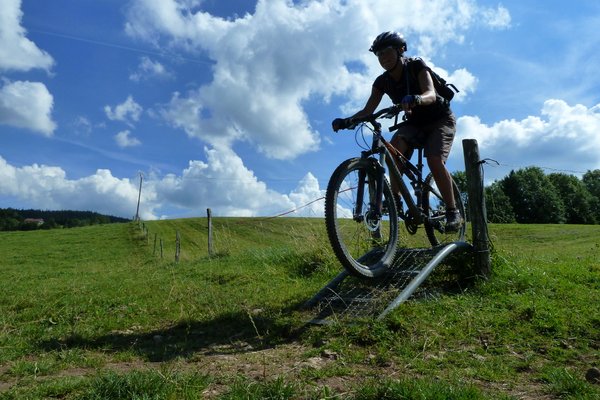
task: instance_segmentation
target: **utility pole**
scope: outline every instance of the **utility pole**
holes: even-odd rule
[[[143,175],[140,171],[139,175],[140,175],[139,189],[137,205],[136,213],[135,217],[135,221],[139,221],[140,220],[139,215],[139,209],[141,196],[142,184],[143,179]]]

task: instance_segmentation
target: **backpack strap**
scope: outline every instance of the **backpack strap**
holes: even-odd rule
[[[410,74],[409,67],[409,59],[405,59],[405,61],[403,65],[404,70],[405,68],[406,86],[406,95],[409,95],[410,93],[410,85],[409,72]]]

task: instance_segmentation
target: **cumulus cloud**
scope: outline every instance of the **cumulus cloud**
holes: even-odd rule
[[[103,108],[108,119],[115,121],[120,121],[125,123],[131,126],[138,121],[143,111],[142,106],[135,102],[131,94],[124,102],[120,104],[113,108],[107,105]]]
[[[272,216],[291,211],[293,216],[322,216],[323,202],[310,203],[324,195],[315,177],[309,172],[289,195],[269,189],[266,183],[259,180],[252,171],[246,168],[237,154],[226,148],[205,148],[206,161],[192,160],[180,174],[169,174],[162,177],[152,172],[144,179],[140,205],[140,214],[143,219],[157,219],[162,210],[179,210],[186,215],[198,215],[209,207],[215,215],[240,216]],[[60,167],[36,164],[20,167],[11,166],[0,155],[0,196],[9,196],[24,200],[32,207],[44,209],[69,209],[90,210],[128,218],[135,214],[139,185],[137,179],[120,179],[112,175],[111,170],[98,169],[95,174],[79,179],[69,179],[66,172]]]
[[[115,140],[118,146],[122,148],[138,146],[141,145],[141,141],[136,138],[131,136],[131,132],[129,130],[125,130],[120,132],[115,135]]]
[[[449,41],[461,41],[463,32],[484,12],[492,25],[493,16],[506,10],[479,9],[473,1],[438,1],[435,7],[422,2],[399,2],[395,0],[366,0],[349,2],[338,0],[329,0],[294,3],[282,0],[258,0],[254,13],[233,19],[223,19],[202,11],[200,2],[135,0],[130,4],[126,29],[127,34],[151,43],[167,45],[195,53],[204,52],[215,62],[212,82],[189,92],[173,94],[171,101],[162,108],[161,115],[174,126],[183,129],[189,136],[198,138],[213,145],[229,145],[238,140],[249,141],[270,158],[289,159],[318,148],[320,141],[318,133],[312,128],[303,106],[307,100],[319,98],[326,102],[334,95],[344,96],[352,106],[365,101],[375,72],[380,70],[376,60],[366,51],[375,35],[384,30],[398,29],[410,38],[419,38],[414,46],[425,58]],[[459,76],[475,80],[463,69]],[[350,68],[350,64],[363,66],[358,70]]]
[[[295,204],[286,196],[269,189],[267,185],[256,177],[253,172],[245,167],[240,157],[230,149],[225,147],[205,149],[206,162],[194,160],[189,162],[188,167],[178,176],[171,174],[159,179],[153,178],[153,186],[159,201],[171,204],[186,209],[202,210],[210,207],[216,215],[245,216],[269,215],[274,213],[293,208]]]
[[[149,58],[144,56],[141,59],[136,71],[132,73],[129,77],[131,81],[139,82],[144,80],[155,79],[171,79],[174,75],[168,71],[166,67],[158,61],[154,61]]]
[[[295,209],[292,215],[299,216],[303,216],[320,217],[324,215],[324,202],[325,190],[320,188],[318,180],[312,173],[308,172],[293,191],[289,195],[290,199],[298,209]]]
[[[91,210],[111,215],[130,217],[135,214],[138,194],[138,184],[127,179],[120,179],[113,176],[109,170],[103,169],[97,170],[95,174],[79,179],[72,180],[68,178],[66,172],[60,167],[35,164],[21,167],[13,167],[0,156],[0,195],[23,199],[32,207],[43,209],[60,209]],[[141,214],[143,218],[148,219],[157,218],[152,212],[153,207],[153,194],[142,192],[142,200],[145,206]]]
[[[52,120],[51,115],[53,104],[53,97],[42,82],[16,81],[14,82],[6,82],[0,89],[0,124],[3,124],[27,129],[46,136],[52,136],[57,124]]]
[[[49,71],[55,62],[50,55],[37,47],[34,43],[27,38],[25,29],[21,25],[21,21],[23,14],[21,10],[21,0],[0,0],[0,8],[2,11],[0,14],[0,70],[11,71],[27,71],[33,69],[40,68]]]
[[[515,169],[531,165],[542,166],[550,166],[555,169],[566,171],[583,171],[600,168],[598,153],[600,146],[600,104],[590,108],[579,104],[571,106],[562,100],[551,99],[545,102],[538,116],[529,116],[521,120],[503,120],[490,125],[483,123],[477,116],[467,116],[459,118],[457,126],[458,136],[454,142],[458,143],[465,138],[477,140],[482,158],[490,158],[506,165],[515,166]],[[455,151],[451,157],[457,158],[462,155]],[[508,171],[502,171],[502,176]]]

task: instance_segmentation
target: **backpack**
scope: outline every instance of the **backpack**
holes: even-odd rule
[[[451,83],[447,83],[445,79],[444,79],[429,67],[427,65],[427,69],[432,79],[436,93],[444,99],[447,104],[454,98],[455,93],[460,93],[456,86]],[[416,58],[408,58],[408,64],[412,61],[416,60]],[[411,71],[411,68],[408,70]]]

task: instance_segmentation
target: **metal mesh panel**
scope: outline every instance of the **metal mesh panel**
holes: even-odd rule
[[[411,286],[410,293],[403,293],[418,275],[424,273],[428,275],[431,271],[423,271],[426,267],[431,270],[455,249],[466,249],[469,245],[458,242],[445,247],[421,249],[400,249],[393,264],[384,275],[373,279],[363,279],[352,276],[343,271],[331,281],[308,302],[305,306],[312,308],[317,312],[311,323],[324,323],[342,319],[381,316],[388,306],[398,299],[401,295],[410,296],[415,288]]]

